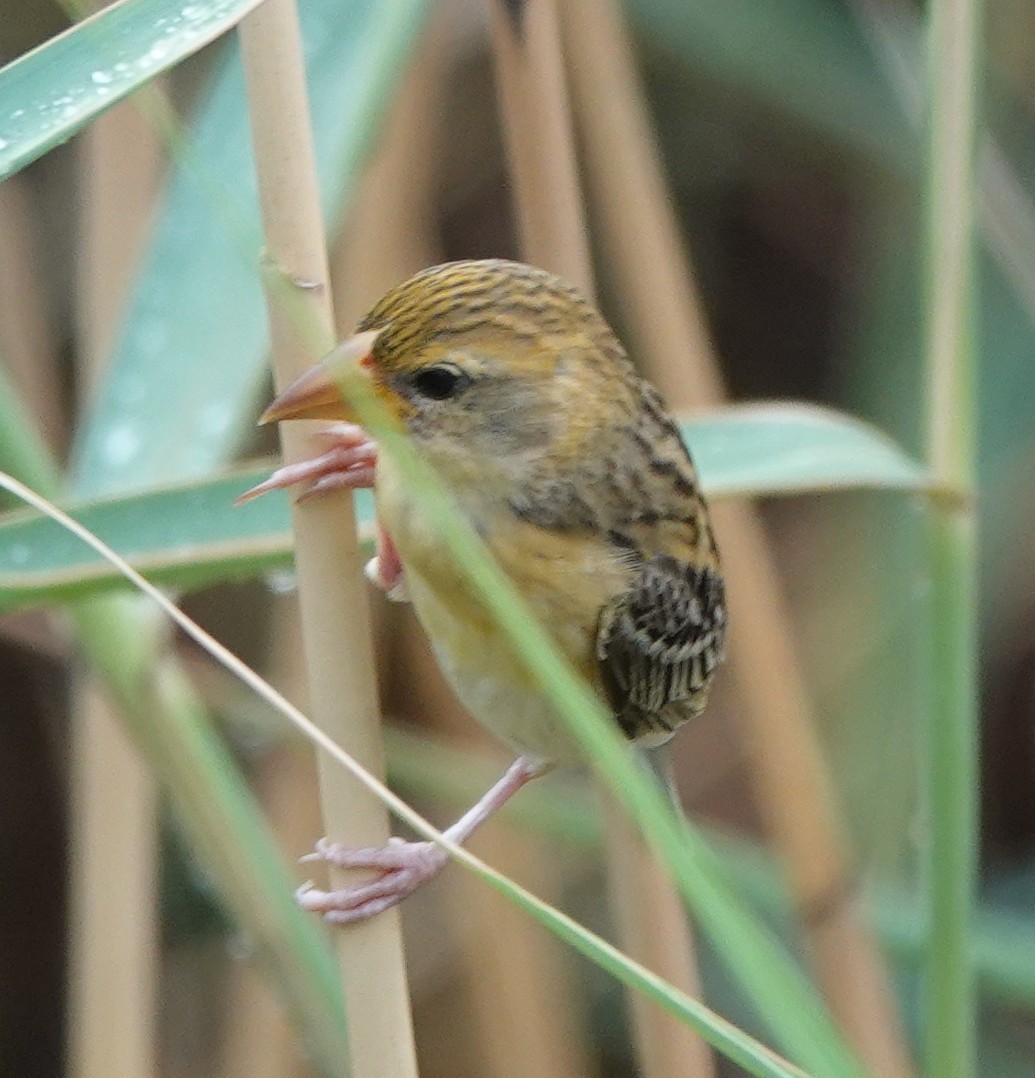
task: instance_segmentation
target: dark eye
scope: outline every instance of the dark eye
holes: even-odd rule
[[[432,400],[440,401],[457,396],[466,387],[470,380],[469,376],[453,364],[437,364],[417,372],[411,378],[411,384],[421,395]]]

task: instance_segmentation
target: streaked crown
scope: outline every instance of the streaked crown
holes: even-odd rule
[[[546,271],[521,263],[495,259],[450,262],[421,271],[384,295],[360,323],[359,331],[381,329],[371,358],[385,375],[413,370],[428,361],[427,350],[446,351],[457,342],[520,341],[537,346],[533,349],[513,349],[508,356],[509,365],[519,366],[534,355],[538,365],[552,349],[579,347],[604,353],[612,366],[617,363],[632,370],[626,355],[607,323],[581,293]]]

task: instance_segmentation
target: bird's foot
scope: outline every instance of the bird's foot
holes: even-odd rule
[[[234,504],[240,505],[271,491],[303,485],[299,502],[337,490],[373,487],[377,457],[377,445],[359,425],[343,422],[331,425],[314,436],[325,446],[325,451],[313,458],[282,466],[267,479],[239,496]],[[379,524],[377,534],[377,554],[366,564],[365,573],[368,579],[384,592],[391,601],[408,602],[401,559],[390,537]]]
[[[235,501],[240,505],[274,489],[286,489],[297,484],[304,484],[299,500],[342,489],[368,488],[373,486],[378,448],[362,428],[353,423],[335,423],[314,436],[325,446],[325,451],[310,459],[282,466],[266,480],[247,491]]]
[[[305,862],[322,861],[338,868],[373,870],[381,874],[372,880],[334,891],[321,891],[308,884],[296,891],[296,900],[303,909],[321,913],[327,922],[337,924],[351,924],[361,922],[397,904],[436,876],[450,859],[445,851],[431,842],[410,842],[394,837],[384,846],[358,849],[331,842],[325,838],[317,843],[313,853],[303,858]]]
[[[358,849],[331,842],[325,838],[317,843],[314,852],[302,860],[307,861],[322,861],[339,868],[372,870],[380,874],[375,878],[338,891],[325,892],[306,885],[295,894],[303,909],[321,913],[330,923],[349,924],[365,920],[395,905],[437,875],[448,862],[449,856],[444,849],[431,842],[409,842],[393,837],[384,846]],[[524,755],[513,762],[504,774],[469,811],[443,833],[453,842],[461,845],[523,786],[549,769],[552,764],[539,758]]]

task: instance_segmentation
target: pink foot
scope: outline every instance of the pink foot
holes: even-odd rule
[[[397,904],[435,877],[445,866],[449,859],[445,851],[429,842],[409,842],[393,837],[384,847],[354,849],[322,839],[317,844],[313,853],[305,857],[303,861],[322,861],[342,869],[370,869],[382,873],[377,879],[336,891],[324,892],[307,885],[296,891],[296,900],[304,910],[322,913],[327,923],[350,924],[365,920]]]
[[[328,446],[325,452],[313,458],[280,467],[265,481],[247,491],[237,499],[236,504],[242,504],[272,490],[289,488],[297,484],[305,484],[299,500],[334,490],[368,488],[374,486],[377,446],[357,424],[337,423],[318,433],[316,437]]]
[[[303,909],[321,913],[329,923],[350,924],[367,919],[397,904],[439,873],[449,860],[449,855],[440,847],[430,842],[409,842],[393,837],[382,847],[355,849],[322,839],[303,861],[321,861],[345,869],[368,869],[381,873],[373,880],[333,892],[320,891],[307,884],[296,893],[296,899]],[[462,844],[523,786],[549,769],[550,763],[532,757],[519,757],[473,807],[444,833],[453,842]]]
[[[279,468],[266,480],[239,496],[234,504],[240,505],[273,490],[285,490],[299,484],[305,484],[298,501],[337,490],[371,488],[374,484],[377,455],[377,447],[360,426],[350,423],[338,423],[327,427],[315,436],[329,448],[318,456]],[[393,601],[407,601],[402,561],[394,544],[379,522],[377,533],[377,554],[365,567],[366,576]]]

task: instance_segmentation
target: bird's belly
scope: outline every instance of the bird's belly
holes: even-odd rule
[[[407,570],[407,588],[416,613],[429,638],[439,666],[459,700],[479,722],[515,750],[547,760],[570,763],[581,756],[578,746],[523,662],[513,652],[507,636],[494,626],[483,609],[472,610],[469,604],[477,603],[462,588],[449,589],[445,594],[429,586],[419,573]],[[566,641],[558,641],[570,659],[572,649],[583,650],[577,637],[584,636],[572,628]],[[584,662],[580,672],[587,675]]]

